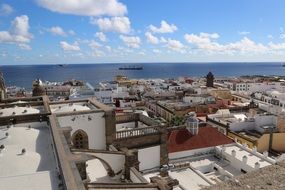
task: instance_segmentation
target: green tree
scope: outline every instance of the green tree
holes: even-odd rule
[[[173,126],[179,126],[184,124],[185,122],[185,118],[180,116],[176,116],[172,118],[170,122],[170,125]]]

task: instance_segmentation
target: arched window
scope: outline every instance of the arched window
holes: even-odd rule
[[[87,149],[89,148],[88,143],[88,137],[87,133],[82,130],[77,130],[77,132],[76,130],[72,136],[72,141],[74,148],[79,149]]]

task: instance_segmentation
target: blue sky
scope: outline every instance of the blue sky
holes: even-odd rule
[[[285,0],[181,0],[177,1],[169,0],[146,0],[142,1],[126,0],[0,0],[0,64],[48,64],[71,63],[102,63],[125,62],[200,62],[239,61],[244,62],[267,61],[276,61],[285,62],[285,16],[284,12]]]

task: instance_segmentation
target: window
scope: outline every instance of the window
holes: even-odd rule
[[[88,135],[82,130],[77,130],[72,136],[72,141],[74,148],[79,149],[87,149],[89,148],[88,141]]]

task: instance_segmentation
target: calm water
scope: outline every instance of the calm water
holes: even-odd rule
[[[69,65],[66,67],[60,67],[56,65],[35,65],[13,66],[1,66],[0,69],[3,72],[7,86],[14,85],[30,89],[34,79],[39,78],[50,81],[62,81],[72,79],[77,79],[85,81],[95,85],[101,81],[112,80],[116,75],[121,74],[125,75],[131,78],[175,78],[181,76],[205,76],[209,71],[213,72],[215,76],[230,76],[253,75],[280,75],[285,76],[285,67],[282,67],[282,63],[144,63],[146,64],[139,64],[145,68],[141,71],[131,70],[118,70],[118,67],[122,66],[122,64],[79,64]]]

